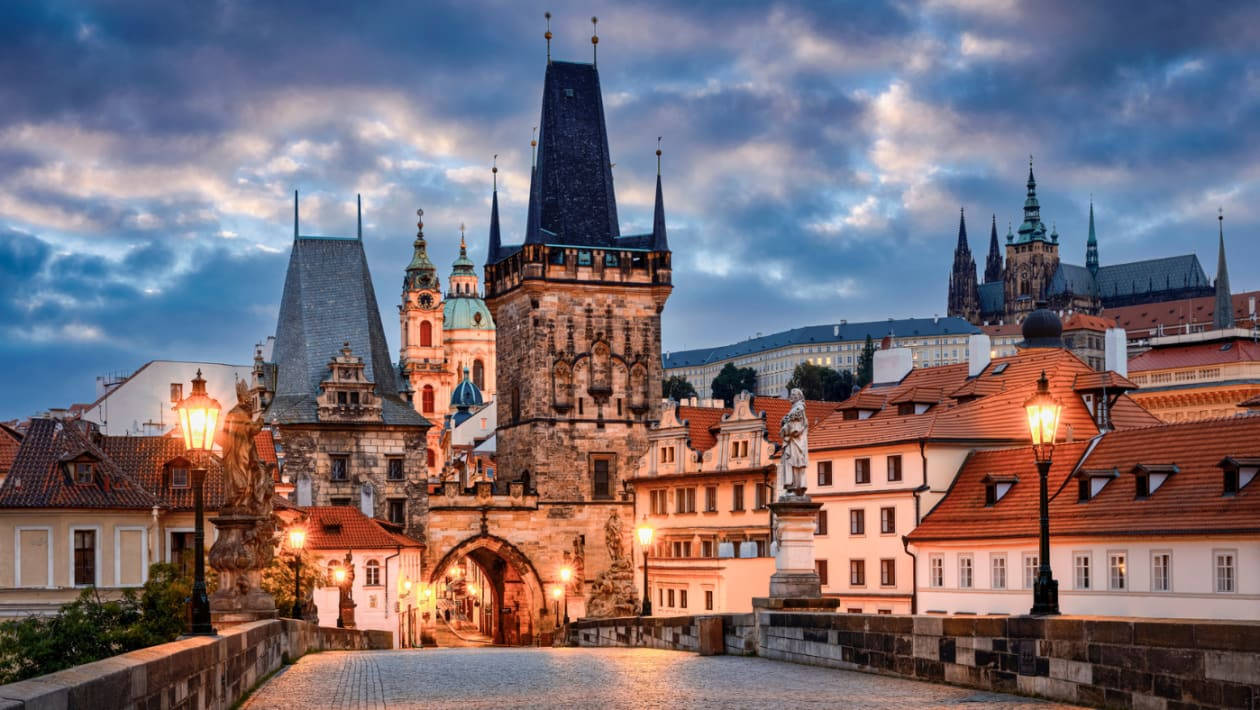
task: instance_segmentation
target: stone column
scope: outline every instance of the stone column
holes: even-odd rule
[[[769,505],[775,517],[778,548],[775,558],[775,571],[770,580],[769,595],[773,598],[803,598],[816,599],[821,597],[820,580],[815,568],[814,555],[814,538],[817,516],[822,504],[805,498],[798,500],[786,499]]]

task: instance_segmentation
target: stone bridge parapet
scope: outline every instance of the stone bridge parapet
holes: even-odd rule
[[[262,679],[285,663],[312,651],[392,649],[392,634],[388,631],[327,628],[292,619],[274,619],[222,628],[218,636],[184,638],[0,687],[0,710],[29,710],[50,708],[90,708],[102,710],[140,708],[200,708],[216,710],[232,707]]]
[[[863,671],[1002,692],[1011,692],[1084,705],[1131,708],[1260,708],[1260,623],[1088,617],[906,616],[761,611],[748,614],[583,620],[570,625],[568,641],[575,646],[632,646],[704,652],[716,644],[706,640],[706,625],[721,623],[722,650],[799,663]]]

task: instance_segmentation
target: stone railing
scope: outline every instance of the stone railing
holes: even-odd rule
[[[1160,708],[1187,707],[1260,708],[1260,623],[1073,617],[943,617],[774,612],[662,618],[624,618],[572,623],[568,641],[577,646],[637,646],[704,652],[705,624],[722,624],[723,651],[800,663],[871,672],[1003,692],[1011,692],[1094,706]]]
[[[216,637],[189,637],[0,687],[0,710],[25,710],[29,708],[117,708],[184,707],[214,710],[229,708],[248,693],[259,680],[309,651],[385,649],[392,648],[391,632],[320,627],[301,621],[281,619],[249,623],[225,628]]]

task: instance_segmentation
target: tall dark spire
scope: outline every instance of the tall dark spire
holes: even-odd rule
[[[486,264],[496,264],[501,245],[501,238],[499,214],[497,195],[497,154],[495,154],[495,163],[492,169],[493,189]]]
[[[965,215],[964,208],[960,208],[960,220],[956,252],[970,253],[967,238],[965,222]]]
[[[295,242],[299,236],[298,199],[298,191],[294,190],[294,219],[293,234]]]
[[[1214,328],[1219,329],[1234,328],[1232,297],[1230,290],[1223,236],[1223,211],[1218,211],[1218,234],[1219,238],[1218,255],[1218,265],[1215,288]]]
[[[656,182],[656,187],[653,228],[653,251],[669,251],[666,231],[661,172],[661,160],[660,137],[658,137],[658,147],[656,151],[658,172]]]
[[[1089,223],[1087,244],[1086,267],[1092,275],[1096,278],[1099,270],[1099,257],[1095,226],[1094,211],[1091,196],[1089,216]]]
[[[965,222],[965,214],[960,207],[960,219],[957,245],[955,249],[953,268],[950,279],[948,298],[948,315],[962,318],[975,322],[979,317],[979,298],[976,277],[976,264],[968,246]]]
[[[361,194],[356,194],[357,206],[357,236],[358,240],[362,241],[363,234],[362,233],[362,211]]]
[[[992,216],[990,240],[985,272],[984,281],[986,283],[994,282],[1003,280],[1003,259],[999,244],[998,235],[996,228],[996,215]]]

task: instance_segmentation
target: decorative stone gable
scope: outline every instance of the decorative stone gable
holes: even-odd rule
[[[343,346],[340,354],[328,362],[329,376],[320,385],[320,392],[317,398],[318,416],[320,421],[337,422],[379,422],[382,417],[381,403],[373,391],[373,382],[367,379],[363,359],[354,355],[347,341]]]

